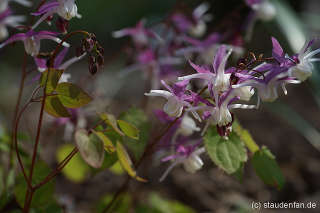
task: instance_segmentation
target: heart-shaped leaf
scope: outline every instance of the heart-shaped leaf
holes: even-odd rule
[[[58,84],[59,80],[60,79],[63,72],[63,70],[59,70],[51,68],[49,72],[49,70],[43,71],[40,80],[40,84],[43,88],[45,85],[47,80],[46,93],[47,91],[47,95],[48,94],[55,90]],[[49,73],[49,78],[48,76]],[[47,79],[48,77],[48,81]]]
[[[84,160],[86,162],[91,166],[95,168],[99,168],[102,164],[104,159],[104,145],[103,143],[96,135],[92,134],[88,137],[87,131],[83,129],[78,129],[75,134],[75,138],[76,144],[82,157]]]
[[[92,98],[85,92],[80,88],[72,83],[64,82],[65,83],[61,83],[56,87],[56,91],[61,102],[65,107],[72,108],[78,108],[83,106],[91,102]]]
[[[104,145],[104,149],[109,153],[112,153],[116,151],[116,149],[112,142],[103,132],[99,132],[92,130],[93,133],[102,141]]]
[[[118,128],[117,121],[114,115],[106,113],[101,113],[100,116],[101,119],[105,121],[105,123],[111,126],[119,135],[124,136],[126,135]]]
[[[45,106],[44,110],[49,114],[55,117],[69,117],[71,116],[68,111],[62,104],[57,96],[47,96],[45,102]]]
[[[119,126],[123,133],[127,135],[129,137],[133,139],[134,139],[138,140],[139,138],[139,131],[136,127],[131,124],[127,122],[122,120],[119,120],[117,121]]]
[[[247,160],[247,153],[243,143],[240,139],[235,133],[231,133],[228,140],[225,139],[218,135],[216,131],[212,128],[207,131],[207,132],[204,138],[205,146],[208,153],[211,159],[215,164],[226,172],[226,173],[231,174],[237,171],[241,166],[241,164]]]
[[[280,168],[275,160],[275,158],[272,154],[266,147],[262,147],[259,151],[255,152],[251,162],[257,174],[265,183],[269,185],[274,186],[279,189],[283,187],[285,180],[282,173]]]

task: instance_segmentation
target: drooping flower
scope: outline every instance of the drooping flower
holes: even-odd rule
[[[267,0],[246,0],[246,4],[254,10],[256,14],[257,18],[267,21],[271,20],[275,17],[276,13],[276,9],[272,3]]]
[[[149,42],[149,38],[156,38],[160,40],[161,40],[160,37],[150,30],[145,28],[144,25],[144,20],[140,20],[135,27],[129,28],[125,28],[121,30],[115,31],[112,34],[114,38],[118,38],[126,36],[131,36],[135,44],[139,46],[141,45],[144,46],[148,44]]]
[[[7,26],[12,27],[14,28],[20,25],[21,25],[21,23],[25,21],[25,17],[24,16],[12,15],[12,11],[8,7],[5,11],[1,12],[0,13],[0,41],[8,37],[8,33]]]
[[[42,31],[36,32],[32,30],[31,30],[25,33],[18,33],[12,36],[0,45],[0,49],[1,48],[11,43],[18,41],[22,41],[24,44],[25,50],[29,55],[34,56],[38,55],[38,54],[40,50],[40,41],[43,39],[47,39],[52,40],[60,44],[61,40],[57,37],[58,33],[47,31]],[[67,47],[71,46],[67,43],[63,42],[63,46]]]
[[[65,47],[57,56],[54,61],[53,68],[61,70],[65,70],[66,69],[71,65],[76,62],[82,59],[86,54],[87,53],[84,53],[78,57],[78,56],[73,57],[63,63],[62,63],[67,53],[69,48],[67,47]],[[35,57],[34,59],[39,71],[42,72],[46,70],[47,70],[47,60],[42,58],[39,58]]]
[[[82,59],[86,54],[87,53],[85,53],[78,57],[78,56],[73,57],[63,63],[62,63],[66,55],[69,48],[67,47],[65,47],[57,56],[54,61],[53,68],[55,69],[62,70],[66,70],[69,66],[78,61]],[[31,83],[32,83],[39,80],[41,76],[41,72],[43,72],[47,70],[48,69],[47,64],[48,61],[46,59],[34,57],[34,60],[37,66],[39,73],[32,79]],[[71,78],[71,74],[66,73],[64,72],[61,77],[59,81],[59,83],[66,82]]]
[[[218,102],[217,100],[216,105],[209,105],[196,107],[194,108],[201,109],[204,111],[204,115],[207,122],[202,132],[202,136],[204,134],[209,126],[210,125],[217,125],[218,129],[220,127],[226,127],[231,126],[233,121],[233,117],[231,111],[233,109],[255,109],[259,106],[257,105],[250,105],[239,103],[233,103],[236,101],[241,100],[238,89],[236,89],[230,88],[229,90],[223,93],[218,97]],[[223,136],[227,136],[226,132],[220,135]]]
[[[206,31],[206,22],[210,21],[213,17],[209,14],[206,14],[209,8],[209,4],[207,3],[203,3],[199,5],[199,6],[195,8],[190,17],[185,15],[181,13],[177,13],[172,16],[172,20],[180,32],[185,33],[189,33],[193,36],[197,37],[201,37]]]
[[[190,136],[195,132],[200,131],[200,128],[197,126],[195,121],[191,117],[186,114],[186,115],[183,116],[181,123],[177,131],[177,134],[180,134],[184,136]]]
[[[194,173],[200,169],[201,169],[204,164],[201,158],[200,157],[201,154],[205,152],[205,148],[203,147],[199,148],[199,143],[195,143],[197,144],[191,145],[179,144],[176,148],[175,150],[175,154],[166,157],[162,159],[162,162],[170,161],[171,160],[173,161],[160,178],[159,181],[163,181],[174,167],[180,164],[183,164],[185,170],[190,173]]]
[[[247,78],[247,79],[240,83],[235,85],[232,85],[232,88],[240,88],[246,86],[248,86],[253,87],[257,89],[258,97],[263,101],[268,102],[272,102],[278,98],[278,91],[279,86],[281,86],[285,94],[287,94],[287,90],[285,89],[285,85],[289,83],[291,83],[296,84],[301,82],[295,79],[297,78],[291,77],[289,76],[287,67],[282,67],[277,65],[269,64],[263,64],[257,68],[253,69],[262,72],[264,72],[264,78],[259,78],[252,76]]]
[[[313,58],[316,54],[320,53],[320,49],[317,49],[312,51],[310,50],[314,40],[306,41],[302,48],[301,49],[298,54],[296,54],[291,57],[286,54],[285,53],[282,48],[278,41],[273,37],[272,36],[273,49],[272,54],[275,59],[279,62],[281,67],[286,67],[289,69],[288,74],[289,72],[289,76],[294,77],[301,81],[305,81],[308,77],[310,77],[314,68],[313,63],[314,62],[320,61],[320,58]]]
[[[311,76],[312,72],[314,69],[314,67],[312,63],[315,62],[320,61],[320,58],[316,58],[312,57],[314,56],[319,53],[320,53],[320,48],[316,49],[317,50],[310,51],[310,47],[313,42],[313,40],[309,41],[307,41],[298,54],[294,55],[292,58],[295,63],[295,66],[290,67],[289,71],[289,75],[298,79],[301,81],[305,81],[307,78]]]
[[[174,117],[180,117],[184,108],[186,107],[190,107],[191,106],[190,101],[190,96],[185,93],[187,84],[189,84],[188,83],[187,79],[186,81],[182,81],[174,84],[172,88],[167,85],[164,81],[161,81],[161,82],[167,90],[152,90],[148,93],[145,93],[146,96],[158,96],[163,97],[167,99],[167,103],[164,105],[163,109],[169,116]],[[196,112],[192,111],[193,114],[197,117],[199,117]]]
[[[52,0],[45,4],[40,7],[37,12],[32,13],[32,15],[37,16],[41,16],[39,20],[32,26],[32,29],[35,29],[38,25],[49,17],[55,14],[56,13],[57,14],[64,19],[69,21],[71,19],[75,17],[80,18],[82,17],[79,13],[78,15],[78,9],[75,0]]]

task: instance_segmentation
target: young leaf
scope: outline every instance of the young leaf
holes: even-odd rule
[[[92,130],[93,133],[102,141],[104,145],[104,149],[109,153],[112,153],[116,151],[116,149],[112,142],[111,141],[104,133],[100,132],[99,132]]]
[[[124,143],[128,148],[134,155],[135,159],[140,159],[145,149],[145,147],[149,139],[150,132],[150,128],[151,126],[148,120],[148,118],[143,110],[133,107],[131,108],[130,108],[124,113],[119,116],[119,119],[123,120],[133,125],[139,129],[139,141],[137,144],[134,139],[128,137],[124,139]]]
[[[90,170],[90,168],[82,159],[79,154],[75,154],[73,157],[63,169],[62,172],[66,177],[72,181],[77,183],[81,182],[85,179],[87,175]],[[59,147],[56,154],[57,161],[60,162],[65,159],[66,156],[73,150],[74,146],[70,144],[66,144]]]
[[[88,137],[87,131],[83,129],[78,129],[75,134],[75,138],[76,144],[82,157],[84,160],[86,162],[91,166],[95,168],[99,168],[102,164],[104,159],[104,143],[93,134],[89,135]]]
[[[71,116],[68,111],[62,104],[57,96],[47,96],[45,102],[45,106],[44,110],[49,114],[55,117],[69,117]]]
[[[119,129],[117,125],[117,121],[114,115],[106,113],[101,113],[100,116],[100,118],[106,122],[106,124],[110,125],[119,135],[124,136],[126,135]]]
[[[147,180],[144,179],[138,176],[137,176],[136,172],[132,167],[132,162],[124,146],[118,141],[117,142],[117,146],[116,144],[118,158],[120,163],[124,170],[126,170],[129,175],[137,180],[142,182],[146,182]]]
[[[211,128],[204,137],[204,141],[206,149],[211,159],[215,164],[226,172],[226,173],[231,174],[237,171],[241,166],[241,164],[247,160],[247,154],[244,145],[240,139],[236,134],[232,133],[229,136],[229,140],[226,140],[221,137]]]
[[[136,127],[129,123],[125,121],[121,120],[117,120],[119,126],[123,133],[127,135],[129,137],[133,139],[138,140],[139,138],[139,131]]]
[[[58,84],[60,78],[63,72],[63,70],[51,69],[50,70],[50,74],[49,71],[49,70],[44,71],[41,76],[40,80],[40,84],[43,88],[45,86],[46,80],[47,78],[48,77],[47,84],[46,89],[47,94],[48,94],[54,91],[56,88]],[[48,72],[49,74],[49,78],[48,76]]]
[[[266,147],[261,147],[263,148],[256,152],[255,153],[251,161],[256,172],[259,177],[268,185],[274,186],[279,189],[283,187],[285,180],[280,168],[275,160],[275,158],[272,154]]]
[[[239,122],[235,121],[233,125],[234,132],[239,135],[240,138],[245,144],[252,153],[254,153],[259,150],[259,147],[253,139],[251,135],[248,130],[244,129],[239,123]]]
[[[91,102],[92,98],[85,92],[80,88],[73,84],[66,82],[58,84],[56,91],[61,102],[65,107],[72,108],[78,108],[83,106]]]

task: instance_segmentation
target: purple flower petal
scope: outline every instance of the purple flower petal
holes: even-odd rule
[[[199,73],[211,73],[209,69],[195,64],[189,60],[189,64]]]
[[[31,13],[32,15],[36,16],[43,15],[41,14],[47,13],[57,8],[60,4],[60,3],[54,0],[53,1],[49,1],[49,2],[43,5],[39,8],[37,12]]]
[[[59,68],[59,67],[61,64],[67,53],[69,48],[67,47],[65,47],[57,56],[54,62],[54,68]]]
[[[47,60],[45,59],[34,57],[35,62],[39,70],[39,68],[42,70],[46,70],[47,68]]]
[[[24,33],[18,33],[12,36],[4,42],[1,45],[0,43],[0,48],[4,47],[4,46],[14,42],[17,41],[21,41],[25,40],[28,36]]]
[[[217,72],[220,65],[223,60],[224,56],[225,58],[226,52],[226,47],[225,45],[221,45],[218,50],[214,58],[213,65],[214,71]]]
[[[276,54],[278,56],[283,56],[284,54],[284,52],[281,46],[277,40],[277,38],[276,40],[273,36],[271,39],[272,39],[273,48],[272,52]]]

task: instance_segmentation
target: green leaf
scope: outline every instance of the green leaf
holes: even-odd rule
[[[127,135],[129,137],[133,139],[138,140],[139,138],[139,131],[136,127],[131,124],[127,122],[122,120],[119,120],[117,121],[119,126],[123,133]]]
[[[253,157],[251,162],[252,162],[254,168],[258,176],[268,185],[274,186],[279,189],[283,187],[285,180],[280,168],[275,160],[275,158],[272,154],[266,147],[262,147],[262,149],[256,152]]]
[[[229,135],[229,140],[224,139],[218,135],[214,128],[210,128],[207,132],[204,138],[205,147],[211,159],[215,164],[226,172],[226,173],[231,174],[237,171],[241,166],[242,162],[247,161],[247,153],[243,143],[240,139],[234,132]]]
[[[99,132],[92,130],[93,133],[102,141],[104,145],[104,149],[109,153],[112,153],[116,151],[116,149],[112,142],[111,141],[103,132]]]
[[[134,139],[129,138],[124,138],[124,143],[128,148],[131,152],[132,151],[136,159],[139,159],[142,155],[144,151],[146,145],[149,139],[151,125],[148,120],[148,118],[145,113],[141,109],[135,108],[131,108],[126,112],[119,116],[119,119],[123,120],[133,125],[139,129],[139,140],[137,144]]]
[[[95,168],[97,168],[101,167],[104,159],[104,145],[102,141],[93,134],[89,135],[88,137],[87,131],[83,129],[78,129],[75,134],[75,138],[76,144],[82,157],[86,163]]]
[[[242,182],[243,181],[244,167],[244,162],[241,162],[241,164],[237,171],[233,173],[233,176],[237,178],[238,180],[238,181]]]
[[[31,203],[31,207],[40,207],[44,206],[49,203],[54,199],[53,194],[54,196],[55,186],[55,180],[51,180],[46,184],[42,186],[34,192],[33,198]],[[25,196],[27,189],[27,185],[25,180],[22,174],[20,174],[17,178],[17,182],[15,187],[14,189],[14,193],[17,201],[20,206],[23,207],[25,198]],[[33,184],[37,184],[45,178],[51,171],[51,170],[44,162],[40,161],[35,165],[33,179],[32,179]]]
[[[259,150],[259,147],[253,139],[250,133],[239,124],[239,122],[235,121],[233,125],[233,129],[235,133],[239,135],[240,138],[245,144],[252,153],[254,153]]]
[[[78,183],[84,181],[90,171],[90,167],[84,162],[79,154],[75,154],[73,157],[63,169],[62,172],[68,179],[74,182]],[[60,162],[65,159],[74,148],[74,146],[70,144],[66,144],[59,147],[56,153],[56,157],[58,162]]]
[[[101,168],[102,169],[110,168],[111,167],[118,161],[118,157],[116,152],[110,154],[106,152],[105,155],[105,157],[102,165]]]
[[[52,116],[57,117],[71,117],[71,116],[68,111],[62,104],[57,96],[47,96],[45,102],[45,106],[44,110],[49,114]]]
[[[58,84],[60,78],[63,72],[63,70],[51,69],[50,70],[49,77],[47,81],[46,91],[48,95],[49,94],[52,93],[56,88]],[[48,74],[49,71],[47,70],[43,72],[42,73],[40,80],[40,84],[43,88],[45,85]]]
[[[118,141],[117,142],[117,146],[116,144],[118,158],[120,163],[124,170],[126,170],[129,175],[137,180],[142,182],[146,182],[146,180],[138,176],[137,176],[136,172],[133,168],[132,162],[124,146]]]
[[[126,135],[119,129],[117,125],[117,121],[114,115],[106,113],[101,113],[100,116],[101,119],[105,121],[106,124],[111,126],[119,135],[124,136]]]
[[[67,82],[66,82],[58,84],[56,91],[61,102],[65,107],[70,108],[78,108],[83,106],[91,102],[92,98],[85,92],[82,89],[75,85]]]

